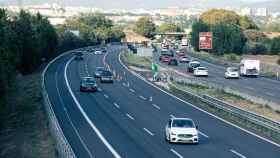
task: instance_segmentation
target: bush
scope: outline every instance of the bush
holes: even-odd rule
[[[268,50],[264,44],[263,43],[255,42],[247,42],[244,48],[243,49],[243,53],[248,54],[258,55],[259,54],[265,54],[269,51]]]

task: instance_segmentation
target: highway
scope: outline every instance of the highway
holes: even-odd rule
[[[207,77],[193,77],[192,74],[187,72],[187,64],[185,63],[179,63],[179,66],[172,66],[171,68],[175,69],[183,73],[188,74],[193,79],[195,79],[209,82],[224,87],[229,87],[233,89],[241,92],[258,98],[262,98],[265,100],[270,101],[278,105],[280,105],[280,81],[275,80],[263,77],[253,78],[244,77],[240,77],[240,79],[226,79],[224,78],[224,74],[226,71],[226,67],[220,65],[216,65],[202,60],[198,60],[201,62],[201,66],[204,66],[208,68],[209,76]],[[160,52],[154,54],[153,60],[162,66],[167,66],[167,64],[159,62],[159,56]],[[276,108],[280,109],[280,106]]]
[[[49,68],[46,73],[45,81],[48,94],[59,123],[65,136],[72,147],[78,158],[108,158],[113,157],[117,158],[121,157],[126,158],[148,158],[152,157],[181,158],[194,157],[203,158],[207,157],[220,158],[261,158],[265,157],[274,158],[278,158],[280,154],[280,145],[276,144],[237,127],[200,109],[153,86],[148,81],[144,81],[130,73],[119,61],[119,54],[123,48],[119,46],[111,46],[108,50],[108,54],[102,55],[86,54],[84,61],[79,61],[73,60],[73,55],[69,54],[55,61]],[[197,145],[185,144],[170,144],[165,141],[164,136],[164,129],[169,117],[190,117],[198,124],[200,133],[200,143]],[[80,79],[84,76],[92,76],[96,66],[102,66],[106,63],[109,64],[112,68],[122,79],[111,84],[104,84],[98,83],[99,89],[97,93],[82,93],[79,91]]]

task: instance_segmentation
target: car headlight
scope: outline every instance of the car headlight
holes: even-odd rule
[[[171,132],[171,135],[176,135],[176,133]]]

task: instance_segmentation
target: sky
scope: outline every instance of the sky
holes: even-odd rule
[[[107,9],[126,9],[149,8],[161,8],[178,6],[183,7],[194,7],[211,8],[220,7],[218,8],[230,6],[233,7],[240,7],[254,5],[255,3],[259,3],[261,7],[263,2],[264,5],[269,4],[273,1],[273,3],[278,4],[280,4],[280,0],[0,0],[0,5],[3,4],[1,5],[17,4],[17,1],[22,1],[23,4],[33,4],[54,3],[58,3],[63,5],[80,6],[89,6],[102,8]],[[272,7],[275,4],[271,4]],[[277,3],[274,2],[279,2]]]

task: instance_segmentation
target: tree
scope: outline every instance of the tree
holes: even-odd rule
[[[272,40],[270,52],[274,54],[280,54],[280,37],[275,37],[277,38],[273,38]]]
[[[165,23],[161,25],[160,25],[157,30],[157,31],[161,33],[166,32],[182,32],[183,30],[181,27],[175,24],[169,23]]]
[[[240,18],[238,14],[237,14],[233,11],[226,10],[222,9],[212,9],[202,13],[202,15],[200,17],[201,20],[205,23],[209,25],[214,25],[222,23],[227,24],[232,24],[237,25],[239,24],[239,20]]]
[[[191,44],[197,52],[198,50],[199,52],[199,32],[208,32],[209,30],[209,26],[202,21],[200,20],[195,22],[194,23],[192,26],[191,39],[191,41],[190,39]]]
[[[219,24],[212,27],[211,30],[213,33],[213,48],[211,51],[211,52],[220,54],[229,53],[234,53],[241,54],[242,52],[243,46],[244,46],[246,41],[244,37],[241,29],[235,25],[229,24]]]
[[[258,26],[257,26],[253,20],[247,16],[241,16],[239,19],[239,26],[244,30],[252,29],[259,30]]]
[[[133,30],[138,33],[146,37],[151,38],[153,37],[153,33],[154,33],[156,28],[154,23],[153,22],[151,18],[147,17],[143,17],[141,18],[136,22]]]

